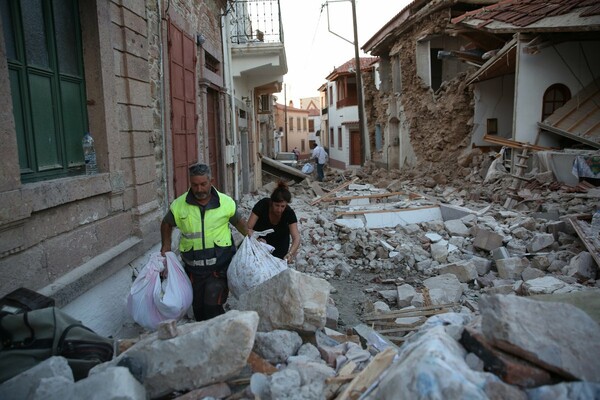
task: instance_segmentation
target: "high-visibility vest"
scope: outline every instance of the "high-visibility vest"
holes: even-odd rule
[[[183,253],[193,250],[199,250],[212,249],[216,245],[220,247],[229,247],[233,245],[231,231],[229,227],[229,219],[235,214],[236,208],[235,202],[228,196],[217,191],[219,198],[220,205],[218,208],[206,209],[203,218],[199,206],[189,204],[186,202],[187,192],[182,195],[172,202],[170,209],[174,216],[177,227],[181,230],[181,234],[179,249]]]

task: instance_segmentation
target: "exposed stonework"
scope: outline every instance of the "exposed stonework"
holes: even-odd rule
[[[391,122],[395,120],[400,122],[400,141],[406,140],[401,137],[408,133],[411,150],[415,152],[417,168],[434,168],[445,174],[456,173],[456,160],[461,152],[469,145],[473,113],[473,90],[465,85],[465,73],[461,73],[452,79],[443,82],[440,88],[435,92],[418,76],[416,42],[424,36],[444,35],[448,17],[447,10],[425,16],[401,34],[388,53],[392,55],[399,55],[401,80],[399,96],[393,93],[394,84],[391,70],[381,75],[383,82],[378,93],[373,86],[366,86],[366,107],[370,125],[372,149],[374,149],[375,124],[381,124],[383,131],[389,131]],[[385,162],[389,158],[390,167],[397,167],[398,161],[401,167],[411,166],[401,154],[399,160],[394,154],[398,148],[394,136],[397,133],[391,132],[381,152],[372,154],[373,161]],[[383,63],[391,63],[389,56],[382,59]],[[451,164],[452,168],[445,166],[446,161]]]

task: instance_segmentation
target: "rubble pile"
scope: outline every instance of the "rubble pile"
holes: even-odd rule
[[[477,152],[464,157],[465,172],[460,179],[437,166],[419,171],[388,171],[367,167],[356,171],[329,172],[322,186],[325,194],[317,197],[309,180],[290,185],[303,242],[295,262],[285,271],[228,302],[228,313],[208,321],[179,323],[175,328],[147,334],[108,363],[95,367],[88,378],[75,382],[65,361],[57,356],[0,385],[0,397],[17,392],[19,398],[43,399],[92,397],[111,398],[333,399],[498,398],[525,399],[600,399],[600,291],[597,242],[573,221],[588,218],[599,205],[598,188],[574,192],[535,175],[521,201],[511,209],[501,206],[507,185],[500,175],[492,186],[483,184],[490,159]],[[272,182],[255,194],[244,197],[238,206],[248,215],[254,203],[274,189]]]

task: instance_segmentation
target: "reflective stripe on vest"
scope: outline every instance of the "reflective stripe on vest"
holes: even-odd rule
[[[182,253],[192,250],[201,250],[214,248],[215,246],[224,247],[228,247],[232,245],[231,232],[229,225],[229,220],[235,213],[236,206],[234,200],[218,191],[220,207],[212,209],[206,209],[203,219],[201,214],[200,207],[186,203],[187,192],[173,201],[170,208],[175,218],[176,225],[180,230],[182,234],[180,240],[179,249]]]

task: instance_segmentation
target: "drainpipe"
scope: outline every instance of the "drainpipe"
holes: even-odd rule
[[[226,85],[226,90],[229,97],[230,105],[230,113],[232,132],[233,145],[236,153],[233,164],[234,166],[234,200],[240,200],[239,181],[239,165],[238,148],[241,144],[241,140],[238,136],[238,130],[236,114],[236,109],[234,93],[234,85],[232,69],[231,43],[228,29],[227,28],[227,13],[221,17],[221,27],[223,48],[227,50],[225,55],[224,53],[224,63],[226,59],[226,64],[224,67],[224,72],[228,76],[223,78]]]
[[[163,163],[162,174],[164,197],[162,206],[163,210],[168,207],[169,202],[167,176],[167,165],[168,161],[166,143],[166,137],[167,131],[165,121],[165,93],[164,86],[165,82],[164,77],[163,43],[163,19],[162,0],[158,0],[157,4],[159,36],[159,80],[160,86],[159,90],[160,102],[160,110],[162,137],[162,145]]]

